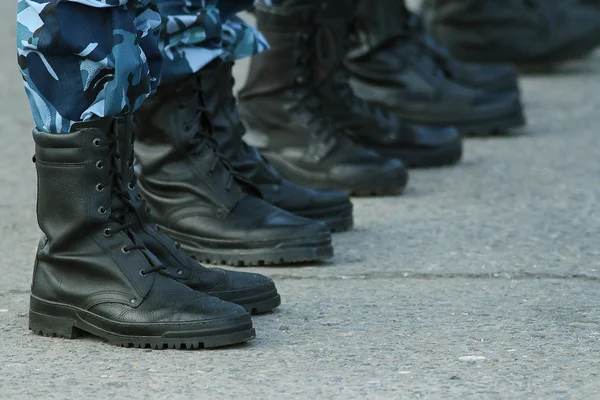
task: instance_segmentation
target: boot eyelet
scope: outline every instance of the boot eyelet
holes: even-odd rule
[[[157,232],[161,232],[161,230],[159,226],[158,225],[154,225],[154,227]]]
[[[148,274],[146,274],[145,270],[141,269],[143,270],[139,270],[139,274],[140,276],[145,278],[145,276],[146,278]]]
[[[128,184],[128,188],[130,191],[134,191],[135,189],[135,187],[133,183],[131,182],[129,183]]]
[[[141,193],[140,195],[139,192],[136,196],[137,200],[141,201],[142,199]]]
[[[182,274],[183,276],[183,271],[182,270],[178,270],[177,273],[177,275],[181,276]]]
[[[105,215],[107,212],[106,208],[102,206],[98,208],[98,213],[102,215]]]
[[[102,184],[97,184],[96,187],[96,191],[101,192],[104,190],[104,186],[103,188]]]
[[[151,208],[150,207],[146,207],[145,209],[146,213],[150,214],[151,212]]]
[[[130,300],[131,305],[132,304],[133,304],[137,303],[137,299],[133,298]]]
[[[100,147],[101,143],[101,139],[97,138],[96,137],[93,141],[93,145],[96,147]]]
[[[103,164],[101,160],[98,160],[96,163],[96,167],[99,169],[103,169]]]
[[[112,233],[113,232],[109,229],[111,228],[107,228],[103,230],[103,235],[106,237],[110,237]]]
[[[127,254],[131,252],[129,251],[131,250],[127,249],[124,245],[121,249],[121,251],[123,254]]]

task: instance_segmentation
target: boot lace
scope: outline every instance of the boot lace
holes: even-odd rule
[[[152,267],[140,270],[140,275],[144,276],[154,272],[162,272],[167,268],[153,255],[133,232],[132,227],[132,221],[137,213],[123,182],[123,175],[119,166],[121,161],[121,154],[119,153],[117,136],[113,132],[106,135],[105,144],[109,147],[105,157],[95,162],[98,169],[108,168],[108,172],[105,179],[96,185],[96,190],[100,192],[107,190],[111,191],[106,203],[98,208],[98,213],[104,215],[110,212],[108,219],[115,223],[116,227],[105,228],[103,234],[107,237],[119,232],[124,232],[133,244],[121,247],[121,251],[126,254],[134,250],[140,250]],[[94,139],[94,146],[100,146],[102,139]]]
[[[236,137],[234,146],[234,153],[241,155],[246,155],[251,153],[249,146],[242,138],[245,132],[245,128],[238,114],[237,101],[233,93],[236,81],[232,73],[228,83],[229,92],[228,90],[229,97],[227,103],[228,111],[237,116],[227,119],[233,124],[232,128]],[[248,157],[248,158],[241,160],[240,164],[238,164],[240,168],[244,168],[243,165],[250,165],[254,166],[258,163],[263,164],[259,166],[264,173],[271,179],[278,183],[282,180],[277,173],[275,173],[268,160],[260,153],[257,153],[261,160],[257,161],[256,159]]]
[[[193,80],[194,88],[194,93],[187,103],[193,102],[197,102],[196,112],[191,121],[184,125],[183,129],[187,132],[191,131],[195,125],[198,127],[194,135],[188,142],[191,155],[196,156],[207,150],[213,154],[214,160],[207,172],[209,177],[214,173],[219,165],[223,166],[228,172],[228,179],[225,190],[230,191],[235,181],[250,184],[245,178],[235,170],[226,158],[220,153],[216,139],[214,138],[210,112],[206,106],[205,95],[201,83],[200,76]],[[184,88],[180,88],[176,90],[181,90]],[[181,105],[185,106],[186,102]]]
[[[316,139],[325,144],[327,148],[346,138],[338,134],[335,123],[330,116],[324,113],[323,103],[318,94],[320,84],[319,79],[314,79],[312,71],[316,62],[315,58],[319,56],[326,58],[332,56],[331,53],[326,51],[327,45],[322,44],[329,39],[318,36],[318,31],[311,33],[304,31],[298,33],[298,46],[301,54],[296,60],[298,71],[296,77],[296,86],[299,90],[296,92],[303,93],[296,106],[292,107],[291,111],[306,109],[309,111],[308,116],[307,125],[311,127],[311,131]],[[313,43],[318,47],[316,51],[312,49]]]

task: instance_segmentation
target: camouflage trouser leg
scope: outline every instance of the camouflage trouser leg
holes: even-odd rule
[[[261,34],[233,14],[253,6],[253,0],[154,0],[163,19],[163,26],[160,44],[164,57],[165,66],[163,71],[162,82],[170,82],[178,80],[200,70],[204,66],[216,58],[221,58],[227,61],[246,57],[262,51],[268,48],[266,41]]]
[[[72,123],[107,116],[121,116],[133,112],[154,92],[161,78],[162,59],[165,59],[162,75],[166,81],[179,79],[195,72],[215,58],[234,59],[253,54],[268,47],[261,35],[233,16],[223,23],[217,0],[164,0],[156,1],[162,15],[163,35],[158,36],[158,29],[161,25],[161,16],[149,6],[150,0],[18,0],[17,31],[17,42],[19,65],[37,128],[45,132],[68,133]],[[248,4],[249,0],[222,0],[229,16]]]

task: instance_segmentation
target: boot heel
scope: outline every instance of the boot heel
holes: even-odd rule
[[[30,310],[29,315],[29,329],[37,334],[49,337],[58,337],[72,339],[79,337],[81,334],[80,330],[74,326],[74,323],[71,319],[40,314],[34,311]]]

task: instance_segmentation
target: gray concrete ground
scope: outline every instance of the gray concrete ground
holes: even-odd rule
[[[254,318],[259,338],[247,345],[216,351],[155,351],[115,348],[90,338],[72,341],[34,336],[27,331],[28,290],[35,245],[40,234],[35,221],[35,180],[29,111],[14,60],[14,1],[0,3],[0,176],[0,399],[97,398],[424,398],[600,399],[600,299],[600,149],[598,142],[600,95],[600,53],[553,76],[533,77],[521,80],[530,124],[515,137],[468,141],[464,163],[454,168],[413,172],[409,191],[402,197],[356,200],[356,230],[335,236],[337,256],[332,262],[317,266],[255,269],[276,278],[285,303],[276,313]],[[237,70],[242,80],[244,63]]]

